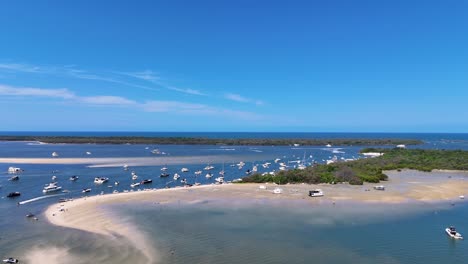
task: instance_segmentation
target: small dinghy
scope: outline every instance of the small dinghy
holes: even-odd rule
[[[17,263],[19,262],[18,259],[13,258],[9,257],[11,258],[3,259],[3,263]]]
[[[452,226],[445,229],[446,232],[451,238],[456,239],[463,239],[463,236],[459,233],[456,231],[455,227]]]

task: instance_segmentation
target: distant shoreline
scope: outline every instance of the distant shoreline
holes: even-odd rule
[[[413,139],[398,139],[388,138],[374,139],[370,138],[354,139],[344,138],[340,139],[334,138],[324,139],[276,138],[214,138],[192,137],[153,137],[131,136],[117,136],[101,137],[79,136],[22,136],[0,135],[0,141],[32,141],[53,144],[137,144],[179,145],[222,145],[269,146],[324,146],[328,145],[343,146],[383,146],[410,145],[419,145],[425,143],[421,140]]]

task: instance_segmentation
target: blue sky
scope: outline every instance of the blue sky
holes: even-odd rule
[[[0,112],[2,116],[0,131],[25,130],[56,131],[249,131],[462,132],[468,132],[468,1],[348,1],[0,1]]]

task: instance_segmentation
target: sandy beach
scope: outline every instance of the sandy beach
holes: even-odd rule
[[[242,159],[233,155],[205,155],[203,156],[179,156],[157,157],[135,157],[91,158],[19,158],[15,157],[11,158],[0,158],[0,164],[58,164],[77,165],[81,164],[86,165],[89,167],[120,167],[124,165],[133,166],[159,166],[166,165],[191,164],[220,163],[224,161],[237,160],[235,161]],[[242,158],[245,162],[253,161],[266,158],[272,158],[265,155],[256,154],[249,156],[243,155]]]
[[[171,189],[147,190],[87,197],[50,206],[44,214],[50,222],[55,225],[99,234],[111,238],[125,237],[138,249],[144,253],[150,264],[157,258],[157,254],[145,238],[143,234],[130,224],[122,222],[105,208],[109,206],[139,204],[177,204],[184,203],[192,206],[209,203],[214,205],[231,206],[256,206],[267,203],[273,206],[279,206],[308,205],[313,206],[346,202],[394,204],[416,202],[448,202],[461,201],[459,196],[467,194],[468,186],[467,173],[457,175],[453,177],[442,176],[432,177],[426,173],[411,171],[389,172],[389,181],[381,183],[387,187],[385,191],[374,190],[373,186],[378,185],[366,183],[362,186],[356,186],[345,184],[332,185],[328,184],[311,185],[305,184],[294,184],[277,186],[273,184],[237,184],[209,185],[175,188]],[[316,188],[322,189],[325,195],[324,197],[308,197],[308,191]],[[283,192],[275,195],[272,190],[277,187],[281,188]],[[265,186],[266,190],[259,187]]]

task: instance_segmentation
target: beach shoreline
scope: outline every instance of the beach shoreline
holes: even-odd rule
[[[134,247],[146,254],[146,258],[152,261],[158,257],[143,233],[130,223],[125,223],[108,211],[111,206],[128,205],[158,205],[174,205],[182,203],[188,205],[208,204],[231,207],[244,206],[253,207],[267,205],[282,208],[290,206],[300,206],[304,208],[325,205],[331,205],[347,203],[371,204],[394,205],[412,203],[429,203],[446,202],[450,204],[463,195],[468,188],[468,181],[465,181],[465,177],[456,177],[450,178],[442,174],[429,178],[423,173],[415,171],[397,172],[391,171],[389,181],[381,183],[386,186],[386,191],[379,191],[372,188],[378,184],[351,185],[347,184],[319,184],[315,185],[303,184],[289,184],[285,185],[249,183],[214,185],[206,185],[165,189],[150,189],[138,191],[109,194],[78,198],[64,203],[54,204],[47,208],[44,215],[52,225],[84,231],[105,236],[112,240],[122,236],[132,243]],[[322,189],[325,195],[321,197],[308,197],[308,191],[317,188]],[[282,188],[282,194],[276,194],[272,192],[276,188]],[[267,189],[259,188],[263,186]]]

